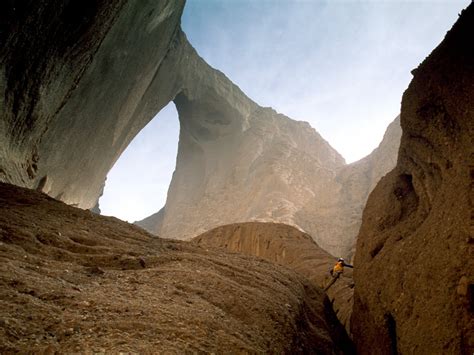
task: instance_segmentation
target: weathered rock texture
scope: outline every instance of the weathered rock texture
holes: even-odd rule
[[[395,166],[396,162],[401,134],[399,118],[398,116],[388,127],[381,143],[370,155],[356,162],[342,167],[337,170],[333,183],[323,185],[324,190],[317,194],[296,213],[294,218],[295,224],[312,235],[321,247],[336,256],[343,256],[349,259],[353,258],[356,238],[362,219],[362,212],[369,194],[379,180]]]
[[[401,122],[403,132],[397,166],[392,172],[382,179],[371,194],[363,214],[363,221],[357,243],[354,278],[356,283],[352,329],[360,353],[381,353],[472,354],[474,350],[474,278],[473,245],[474,117],[474,47],[471,42],[474,31],[474,7],[472,3],[461,15],[458,21],[442,42],[414,72],[414,77],[402,99]]]
[[[377,181],[395,165],[401,131],[398,119],[390,125],[381,144],[370,156],[347,166],[338,153],[313,129],[307,123],[294,121],[267,108],[254,108],[254,111],[231,111],[229,120],[246,121],[246,126],[231,130],[226,134],[207,139],[191,134],[182,124],[176,170],[173,177],[164,209],[155,217],[149,217],[138,224],[159,235],[172,238],[187,239],[219,225],[253,220],[279,222],[295,226],[308,232],[321,247],[335,255],[351,257],[354,243],[360,224],[362,211],[369,193]],[[186,108],[188,103],[176,101],[181,120],[185,120],[190,115],[195,119],[194,115],[201,114],[204,120],[209,118],[222,101],[200,107]]]
[[[0,180],[28,187],[36,187],[68,203],[84,208],[94,207],[101,192],[107,172],[132,139],[160,109],[173,99],[177,92],[175,78],[162,69],[165,58],[174,47],[180,28],[180,18],[185,1],[172,0],[129,2],[123,0],[74,2],[65,0],[59,4],[54,0],[38,1],[8,2],[2,6],[2,21],[0,63]]]
[[[207,247],[217,247],[232,251],[256,256],[288,267],[301,274],[323,289],[331,280],[329,270],[335,265],[336,259],[318,246],[309,235],[291,226],[273,223],[247,222],[222,226],[211,230],[193,239],[193,243]],[[352,269],[347,267],[343,275],[327,292],[338,318],[348,331],[350,331],[350,319],[352,311],[353,288],[354,284],[352,280]]]
[[[159,234],[168,237],[188,239],[211,228],[227,223],[252,220],[277,221],[294,224],[294,215],[310,200],[317,196],[328,199],[327,185],[332,183],[337,169],[344,164],[343,158],[306,123],[293,121],[268,108],[252,107],[247,110],[227,108],[222,108],[222,100],[198,108],[196,102],[194,107],[188,107],[192,103],[177,101],[177,107],[182,121],[176,169],[170,186],[162,224]],[[202,121],[219,118],[223,121],[238,122],[241,126],[224,133],[202,136],[196,136],[184,123],[191,114],[194,119],[199,113]],[[213,118],[213,110],[221,110],[220,114]],[[235,100],[229,100],[231,105],[235,105]]]
[[[0,183],[0,333],[0,353],[7,353],[226,353],[289,353],[352,354],[352,345],[322,291],[291,270],[260,259],[221,251],[208,251],[194,244],[157,238],[137,227],[115,219],[99,216],[87,211],[71,207],[37,192]]]
[[[173,99],[178,109],[181,128],[177,165],[165,207],[157,219],[147,219],[146,228],[167,237],[187,239],[213,227],[227,223],[250,220],[277,221],[295,225],[308,231],[322,247],[336,254],[349,255],[357,230],[360,213],[371,184],[391,168],[390,164],[374,164],[384,169],[372,170],[370,164],[353,165],[356,173],[347,173],[343,158],[307,123],[294,121],[268,108],[259,107],[221,73],[208,66],[195,52],[180,29],[180,18],[185,1],[150,1],[130,2],[119,0],[104,2],[85,1],[79,6],[68,0],[59,4],[50,0],[41,2],[5,3],[2,21],[0,64],[0,180],[43,191],[69,204],[89,209],[96,206],[108,171],[133,138],[164,106]],[[353,176],[360,176],[363,182],[352,183]],[[384,163],[394,161],[392,156],[383,158]],[[342,185],[339,181],[349,181],[351,186]]]

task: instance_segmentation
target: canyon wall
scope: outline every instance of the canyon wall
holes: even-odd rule
[[[123,0],[74,2],[24,1],[2,3],[0,42],[0,180],[43,191],[70,204],[85,208],[95,207],[108,171],[132,139],[165,105],[174,100],[178,110],[181,127],[177,164],[164,209],[146,223],[167,237],[190,238],[217,225],[248,220],[276,221],[294,225],[310,233],[322,248],[336,255],[351,256],[362,208],[371,189],[394,165],[400,131],[397,121],[390,127],[380,147],[369,157],[350,165],[307,123],[294,121],[268,108],[262,108],[251,100],[223,74],[207,65],[196,53],[180,29],[180,19],[185,1],[172,0],[129,2]],[[403,134],[396,167],[378,183],[367,203],[357,243],[352,331],[360,352],[383,353],[473,353],[473,249],[472,216],[474,168],[473,120],[474,105],[474,48],[471,44],[474,20],[474,8],[471,4],[439,47],[414,72],[414,78],[403,98],[400,120]]]
[[[354,204],[342,196],[349,190],[339,183],[349,176],[342,157],[307,123],[294,121],[268,108],[262,108],[250,99],[223,74],[205,63],[188,42],[179,25],[185,1],[144,1],[139,3],[116,0],[105,3],[87,1],[79,6],[64,1],[59,7],[52,1],[14,3],[7,3],[2,21],[0,64],[0,181],[40,190],[69,204],[88,209],[95,207],[101,194],[107,173],[133,138],[163,107],[173,100],[178,110],[181,128],[177,164],[166,205],[158,219],[148,219],[146,225],[153,232],[167,237],[187,239],[221,224],[251,220],[276,221],[291,224],[308,231],[322,247],[335,254],[349,256],[357,229],[359,214],[368,192],[366,177],[372,175],[364,170],[362,187],[347,196],[358,201]],[[349,217],[341,219],[337,216],[346,210]],[[387,166],[376,179],[389,170]]]
[[[379,180],[395,166],[397,157],[401,133],[399,118],[398,116],[388,127],[381,143],[373,152],[364,158],[351,164],[345,165],[337,170],[335,176],[333,184],[323,186],[326,190],[325,198],[321,198],[321,195],[316,195],[311,199],[299,210],[295,214],[294,218],[295,224],[312,235],[316,242],[323,248],[336,256],[343,256],[349,259],[353,257],[355,248],[356,236],[358,234],[362,218],[362,212],[369,194]]]
[[[293,227],[284,224],[256,222],[248,222],[221,226],[206,232],[192,239],[193,243],[208,248],[223,248],[229,251],[252,255],[286,266],[304,276],[318,286],[324,289],[332,279],[329,272],[338,260],[320,248],[314,241],[311,236]],[[328,296],[339,320],[345,326],[348,333],[350,332],[350,321],[353,303],[353,288],[352,269],[346,268],[343,274],[327,291]]]
[[[344,159],[306,123],[293,121],[269,108],[252,107],[252,110],[224,112],[213,118],[213,111],[221,109],[221,103],[206,104],[183,102],[179,96],[176,101],[181,122],[181,128],[177,164],[169,190],[161,229],[157,233],[165,237],[188,239],[211,228],[227,223],[252,220],[271,221],[294,224],[294,214],[315,196],[330,198],[328,185],[333,184],[337,169],[344,165]],[[246,120],[246,127],[240,127],[221,134],[199,136],[189,131],[186,122],[190,114],[194,117],[200,114],[204,122],[211,119],[228,120]]]
[[[380,146],[365,158],[347,166],[343,159],[309,124],[292,120],[268,108],[254,107],[252,111],[235,111],[219,113],[219,119],[245,120],[247,126],[220,134],[204,137],[188,131],[185,121],[196,122],[196,117],[201,117],[205,122],[213,119],[215,110],[221,110],[222,101],[211,103],[200,101],[192,106],[178,96],[175,101],[181,121],[181,129],[176,169],[169,189],[166,205],[160,212],[137,223],[151,232],[164,237],[183,239],[188,239],[219,225],[251,221],[277,222],[292,225],[309,233],[320,246],[334,255],[350,258],[353,254],[353,248],[360,224],[363,207],[369,193],[378,180],[395,165],[401,131],[398,118],[390,125]]]
[[[104,2],[86,1],[79,4],[67,0],[58,5],[55,1],[8,3],[3,6],[5,17],[2,21],[0,63],[0,180],[31,188],[37,188],[70,204],[85,208],[94,208],[101,193],[106,175],[118,157],[133,138],[179,91],[176,75],[161,70],[164,60],[173,47],[180,30],[180,22],[184,1],[171,0],[130,2],[115,0]]]
[[[474,31],[474,7],[472,3],[460,16],[459,20],[447,34],[444,40],[418,68],[413,71],[414,78],[403,96],[401,112],[402,139],[396,168],[379,182],[370,196],[363,214],[363,220],[357,243],[354,278],[356,283],[352,329],[359,353],[391,353],[472,354],[474,350],[474,274],[473,249],[474,115],[474,47],[471,42]]]

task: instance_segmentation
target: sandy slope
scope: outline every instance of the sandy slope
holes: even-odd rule
[[[319,247],[311,236],[291,226],[279,223],[248,222],[227,225],[215,228],[194,238],[193,242],[201,246],[226,248],[227,250],[256,256],[286,266],[307,278],[323,289],[331,280],[329,271],[334,265],[337,259]],[[343,275],[327,292],[339,319],[349,332],[353,301],[353,289],[352,270],[347,267]]]
[[[349,351],[347,338],[322,292],[290,270],[256,258],[207,250],[195,245],[152,237],[141,229],[113,218],[107,218],[65,205],[42,194],[5,184],[0,185],[0,352],[24,351],[51,353],[55,351],[79,353],[133,351],[145,353],[168,352],[273,352],[277,353],[316,352],[327,354]]]

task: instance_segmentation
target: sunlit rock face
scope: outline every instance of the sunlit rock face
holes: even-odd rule
[[[333,184],[326,184],[321,191],[295,214],[295,223],[310,233],[320,246],[336,255],[351,258],[354,253],[356,237],[360,227],[362,212],[369,194],[380,179],[395,166],[399,147],[401,132],[399,117],[397,117],[388,127],[381,143],[370,155],[356,162],[342,167],[337,170]]]
[[[88,0],[78,7],[67,1],[58,6],[51,1],[33,2],[27,6],[4,5],[9,16],[2,23],[5,30],[1,32],[0,101],[0,180],[43,191],[67,203],[83,208],[93,208],[102,192],[106,174],[133,138],[165,105],[174,100],[178,111],[181,128],[176,170],[170,187],[166,207],[155,217],[147,218],[145,226],[154,233],[173,238],[188,239],[219,225],[252,220],[282,222],[305,230],[326,250],[334,254],[350,256],[358,226],[361,210],[371,186],[391,167],[396,155],[396,138],[391,143],[390,154],[364,160],[347,166],[341,156],[307,123],[294,121],[270,108],[262,108],[250,99],[222,73],[212,68],[203,61],[188,42],[180,27],[184,1],[151,1],[129,2],[116,0],[101,4]]]
[[[306,277],[312,282],[322,288],[326,287],[332,279],[328,271],[333,267],[337,259],[320,248],[309,235],[293,227],[277,223],[248,222],[221,226],[213,229],[193,238],[192,242],[206,248],[222,248],[235,252],[256,256],[287,267]],[[353,288],[352,269],[346,268],[342,276],[327,291],[333,308],[342,325],[350,332],[350,321],[352,310]]]
[[[347,166],[342,157],[307,123],[294,121],[268,108],[262,108],[255,105],[243,105],[245,97],[235,97],[236,105],[233,100],[193,101],[179,95],[175,101],[181,121],[181,129],[176,169],[174,173],[165,207],[157,217],[150,217],[138,223],[152,232],[164,237],[188,239],[219,225],[248,221],[270,221],[293,225],[309,233],[322,248],[335,255],[351,257],[361,218],[362,210],[369,193],[377,181],[395,165],[401,131],[398,119],[391,124],[381,145],[370,156]],[[241,92],[235,87],[233,95]],[[203,122],[201,126],[196,127],[196,122]]]
[[[363,220],[357,243],[354,277],[356,285],[352,323],[353,334],[360,354],[413,354],[417,353],[436,354],[472,354],[474,350],[473,298],[474,282],[472,214],[473,210],[474,152],[474,48],[471,43],[474,30],[474,5],[470,4],[443,41],[419,67],[413,71],[414,78],[403,96],[401,113],[402,139],[396,168],[379,182],[370,196],[363,214]]]
[[[38,188],[68,203],[84,208],[94,207],[102,189],[106,174],[128,144],[153,116],[173,98],[177,91],[176,80],[169,80],[169,73],[160,70],[164,59],[172,47],[179,30],[184,1],[168,0],[157,1],[147,0],[137,2],[120,0],[102,1],[61,2],[47,1],[10,2],[2,6],[2,21],[0,63],[0,180],[31,188]],[[157,89],[155,82],[161,83]]]
[[[275,221],[294,224],[294,215],[315,196],[324,194],[329,185],[334,183],[334,177],[338,168],[344,165],[344,159],[307,123],[294,121],[268,108],[262,108],[249,101],[235,86],[226,80],[209,85],[216,94],[223,94],[221,86],[226,85],[231,89],[220,99],[213,99],[214,92],[205,94],[203,98],[191,100],[179,94],[175,101],[181,122],[181,128],[176,169],[169,189],[162,227],[158,234],[165,237],[187,239],[221,224],[248,220]]]

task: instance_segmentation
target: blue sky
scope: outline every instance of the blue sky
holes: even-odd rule
[[[333,0],[324,1],[254,0],[188,0],[182,19],[182,26],[190,42],[210,65],[222,71],[252,99],[262,106],[270,106],[293,119],[307,121],[337,150],[350,162],[360,159],[371,152],[379,143],[387,126],[399,113],[401,96],[412,78],[410,73],[439,43],[456,20],[459,12],[469,4],[469,0],[398,1],[394,0],[365,1]],[[129,221],[141,219],[157,211],[164,205],[168,186],[175,166],[179,128],[176,110],[171,103],[137,136],[109,173],[104,194],[100,201],[103,214],[116,216]]]

